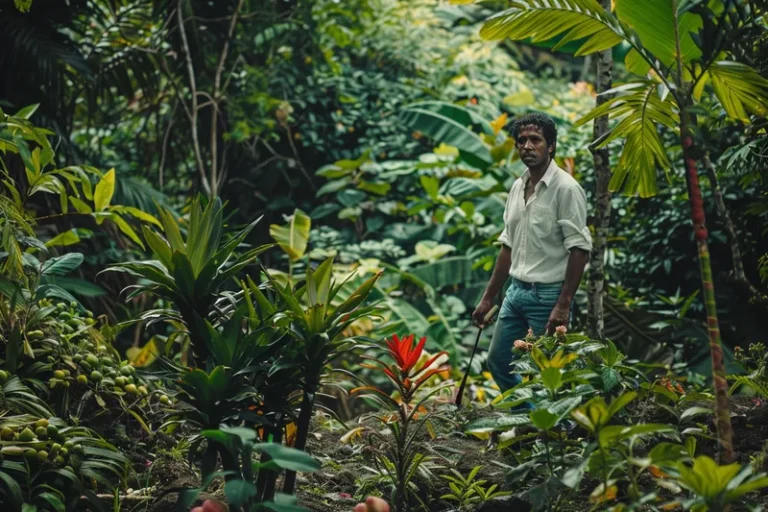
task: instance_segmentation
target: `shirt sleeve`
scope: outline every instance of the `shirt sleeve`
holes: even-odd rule
[[[509,235],[509,231],[508,227],[507,222],[512,195],[515,188],[516,183],[515,183],[508,194],[505,206],[503,218],[503,227],[502,231],[496,241],[510,248],[511,248],[512,242]]]
[[[558,206],[558,217],[557,224],[561,227],[564,238],[564,246],[569,251],[574,248],[579,248],[589,252],[592,250],[592,239],[589,229],[586,224],[587,216],[587,208],[586,195],[581,186],[575,184],[562,190],[560,200]]]

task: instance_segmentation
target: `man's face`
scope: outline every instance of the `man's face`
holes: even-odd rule
[[[528,125],[521,128],[518,136],[516,140],[516,147],[522,161],[529,167],[535,167],[547,164],[550,154],[554,148],[548,146],[542,130],[539,126]]]

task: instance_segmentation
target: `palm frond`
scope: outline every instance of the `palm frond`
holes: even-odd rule
[[[668,170],[671,165],[657,130],[660,124],[673,129],[677,127],[679,118],[672,95],[660,96],[658,83],[650,81],[644,81],[619,86],[603,94],[615,95],[611,100],[596,108],[576,123],[580,125],[606,114],[618,123],[596,147],[602,147],[619,138],[626,140],[609,186],[611,191],[616,191],[622,188],[625,195],[638,195],[645,198],[655,195],[658,191],[656,176],[656,168]]]
[[[768,79],[764,78],[748,65],[732,61],[720,61],[712,64],[708,71],[708,76],[711,81],[715,94],[729,117],[738,119],[744,122],[749,122],[749,115],[754,114],[760,116],[768,116]]]
[[[521,0],[512,2],[512,7],[489,18],[481,29],[481,36],[487,39],[497,40],[508,38],[515,40],[529,40],[535,43],[548,41],[560,37],[553,50],[557,49],[568,43],[582,42],[575,55],[580,56],[612,48],[628,37],[622,25],[595,0]]]

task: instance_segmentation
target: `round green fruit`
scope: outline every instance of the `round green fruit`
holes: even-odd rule
[[[65,462],[65,458],[60,455],[58,456],[56,456],[54,460],[58,465],[63,465]]]
[[[3,427],[0,431],[0,438],[4,440],[12,440],[14,436],[14,432],[12,428],[5,426],[7,427]]]
[[[37,450],[33,449],[34,448],[30,448],[25,450],[24,451],[24,457],[28,460],[32,461],[37,459]]]
[[[90,375],[90,380],[97,382],[101,381],[103,378],[102,374],[98,371],[94,370]]]
[[[83,357],[81,354],[77,353],[72,358],[73,362],[78,363],[79,363],[82,361]]]
[[[121,387],[125,386],[127,382],[126,381],[125,377],[121,376],[114,378],[114,380],[116,385]]]
[[[40,439],[47,439],[48,435],[47,433],[47,429],[44,427],[36,427],[35,431],[36,436]]]
[[[41,418],[36,421],[35,424],[36,427],[48,427],[50,421],[44,418]]]
[[[99,364],[99,360],[97,356],[93,354],[88,354],[86,358],[86,362],[91,365],[93,366],[97,366]]]
[[[30,442],[35,440],[35,433],[28,427],[26,427],[20,434],[19,436],[19,440],[23,442]]]
[[[61,444],[57,443],[53,443],[50,449],[52,453],[60,452],[59,451],[63,449],[62,448]]]
[[[63,448],[70,449],[72,449],[74,445],[74,442],[72,441],[67,441],[63,443]]]
[[[48,425],[46,429],[47,430],[47,434],[50,438],[54,438],[58,436],[59,434],[58,428],[54,425]]]
[[[69,452],[70,451],[66,448],[61,448],[60,453],[63,456],[67,456]]]
[[[135,384],[127,384],[125,387],[125,391],[131,394],[135,394],[138,392]]]
[[[140,395],[145,396],[148,394],[148,391],[146,387],[142,385],[143,386],[138,386],[137,389]]]
[[[37,460],[41,462],[47,461],[49,453],[44,450],[41,450],[37,452]]]
[[[64,373],[62,370],[55,370],[53,374],[55,378],[64,380],[63,379],[65,378],[65,374]]]
[[[3,383],[7,381],[9,377],[9,376],[8,372],[4,370],[0,370],[0,383]]]
[[[77,378],[77,382],[84,385],[88,383],[88,378],[83,374],[79,374]]]
[[[169,405],[170,405],[170,398],[166,395],[161,395],[159,399],[159,400],[162,404]]]

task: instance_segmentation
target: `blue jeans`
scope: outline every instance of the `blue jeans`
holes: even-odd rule
[[[503,392],[520,384],[522,380],[518,374],[510,374],[510,365],[515,357],[513,350],[514,341],[524,339],[530,326],[535,336],[543,335],[551,313],[559,298],[564,282],[543,284],[537,283],[527,283],[511,277],[511,283],[507,291],[499,313],[487,360],[488,366],[495,381]]]

